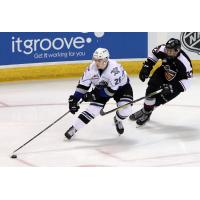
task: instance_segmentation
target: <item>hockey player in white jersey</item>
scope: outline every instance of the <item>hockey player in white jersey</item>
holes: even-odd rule
[[[71,127],[67,130],[65,134],[66,138],[70,140],[73,135],[87,124],[93,119],[100,114],[100,110],[104,107],[106,103],[110,98],[114,98],[118,106],[122,106],[128,102],[133,102],[133,93],[132,88],[129,82],[129,78],[123,68],[120,64],[113,60],[109,59],[109,51],[104,48],[98,48],[93,54],[93,61],[88,68],[87,68],[79,82],[74,94],[69,97],[69,109],[72,114],[74,114],[80,109],[78,102],[82,99],[85,101],[90,103],[87,109],[80,114]],[[130,115],[132,110],[131,108],[132,104],[122,109],[117,111],[114,120],[116,127],[116,129],[119,134],[123,134],[124,128],[122,122],[125,119]],[[93,86],[92,92],[87,91]]]

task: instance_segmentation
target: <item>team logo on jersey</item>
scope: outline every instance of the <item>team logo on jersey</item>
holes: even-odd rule
[[[118,74],[119,72],[120,74],[120,72],[116,66],[115,69],[114,67],[112,71],[110,72],[115,74],[114,75],[114,76]]]
[[[200,54],[200,32],[185,32],[181,33],[181,41],[184,47],[188,50],[192,52],[196,52],[196,53]]]
[[[177,72],[173,70],[171,70],[169,65],[165,65],[167,66],[164,66],[165,72],[165,76],[166,80],[170,81],[174,79],[176,76]]]

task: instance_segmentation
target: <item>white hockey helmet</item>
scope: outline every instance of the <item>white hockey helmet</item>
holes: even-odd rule
[[[93,54],[93,59],[99,60],[100,59],[109,59],[110,55],[108,50],[104,48],[97,48]]]

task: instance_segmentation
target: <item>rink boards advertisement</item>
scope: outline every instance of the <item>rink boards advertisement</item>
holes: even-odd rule
[[[0,81],[31,80],[61,78],[74,78],[80,77],[87,67],[91,62],[93,52],[96,48],[101,47],[107,48],[110,52],[111,58],[117,60],[124,68],[129,75],[138,75],[144,61],[152,50],[152,49],[161,44],[165,44],[168,39],[172,37],[180,39],[182,44],[182,48],[189,56],[192,61],[193,69],[193,73],[200,73],[200,32],[148,32],[0,32]],[[155,66],[158,67],[160,62]]]
[[[5,33],[0,33],[0,65],[15,65],[20,64],[41,63],[58,62],[77,61],[91,60],[94,50],[99,47],[103,47],[109,49],[112,59],[126,59],[143,58],[147,57],[147,53],[148,49],[147,45],[148,43],[148,32],[80,32],[17,32],[9,33],[3,32]]]

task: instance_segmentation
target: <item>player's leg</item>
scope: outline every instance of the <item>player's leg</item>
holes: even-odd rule
[[[121,106],[133,101],[133,93],[132,88],[130,84],[127,84],[118,91],[116,93],[114,97],[115,101],[117,102],[117,106]],[[119,134],[123,134],[124,130],[123,124],[122,121],[124,120],[131,114],[132,110],[132,106],[131,104],[117,111],[115,117],[114,116],[114,121],[116,128],[116,129]]]
[[[104,101],[105,102],[101,101],[103,103],[95,102],[91,102],[87,109],[81,113],[75,121],[73,125],[67,130],[65,134],[66,138],[70,140],[71,138],[75,133],[86,125],[93,119],[100,114],[100,111],[104,106],[107,101],[108,100],[104,100]]]
[[[148,121],[149,120],[152,113],[156,104],[156,100],[158,95],[153,96],[155,97],[146,98],[144,101],[143,108],[138,112],[141,112],[141,113],[140,117],[139,114],[137,117],[138,111],[134,116],[136,118],[136,122],[138,125],[142,125]],[[146,95],[147,95],[159,89],[160,85],[158,88],[158,86],[153,84],[149,84],[147,89],[146,91]]]
[[[103,107],[103,105],[100,106],[96,105],[92,105],[90,104],[86,110],[81,113],[70,128],[66,131],[65,135],[68,139],[72,139],[71,138],[75,133],[86,125],[93,119],[100,114],[100,111]]]
[[[141,110],[141,111],[143,114],[138,118],[136,122],[138,125],[142,125],[148,121],[149,120],[152,113],[154,109],[155,108],[161,105],[165,104],[173,99],[179,95],[181,93],[177,93],[177,92],[175,93],[166,95],[162,94],[159,94],[154,98],[149,99],[151,100],[147,99],[146,99],[144,103],[144,107]]]
[[[136,123],[139,125],[143,125],[145,123],[149,120],[154,108],[164,104],[170,101],[176,97],[180,94],[180,92],[174,91],[173,93],[163,94],[165,93],[160,93],[151,98],[149,98],[145,99],[144,104],[144,106],[142,110],[143,113],[141,117],[137,119]],[[166,84],[170,83],[163,77],[164,75],[164,73],[158,74],[160,76],[155,76],[151,79],[150,79],[146,93],[147,95],[152,92],[160,88],[164,83]],[[161,72],[163,71],[161,70],[160,70]]]
[[[163,94],[159,94],[156,98],[155,108],[156,107],[157,107],[161,105],[163,105],[167,103],[172,100],[180,94],[180,92],[173,92],[175,93],[165,95]]]
[[[130,120],[135,121],[138,125],[142,125],[148,121],[149,120],[152,113],[156,104],[156,100],[158,96],[159,95],[155,95],[155,96],[148,98],[145,99],[143,108],[129,116]],[[153,92],[160,89],[161,85],[163,84],[165,79],[164,80],[163,70],[162,68],[158,68],[154,73],[150,79],[148,83],[148,86],[146,90],[146,96]]]

